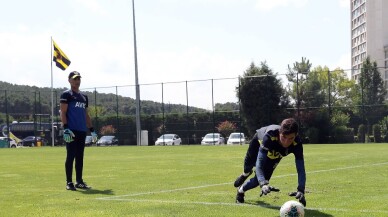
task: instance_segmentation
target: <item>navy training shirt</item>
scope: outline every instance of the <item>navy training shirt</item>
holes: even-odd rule
[[[303,151],[303,146],[300,137],[297,135],[295,139],[291,145],[287,149],[280,145],[279,140],[279,133],[280,125],[268,125],[270,126],[263,127],[257,130],[257,136],[260,143],[260,148],[266,155],[267,160],[271,161],[275,165],[280,162],[281,159],[291,153],[293,153],[295,157],[295,161],[296,167],[298,174],[298,190],[304,192],[305,190],[306,176],[305,171]],[[263,175],[259,173],[258,176],[259,182],[265,179]],[[272,168],[272,172],[274,170],[276,166]]]
[[[67,120],[67,124],[70,130],[80,131],[85,132],[87,131],[86,116],[86,109],[88,106],[88,97],[80,92],[78,93],[74,92],[71,90],[65,90],[61,95],[60,99],[60,103],[63,103],[68,104],[68,107],[66,115]]]

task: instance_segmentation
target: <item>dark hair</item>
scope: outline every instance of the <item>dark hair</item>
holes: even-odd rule
[[[291,118],[287,118],[282,121],[279,131],[279,133],[286,135],[292,134],[293,133],[297,134],[298,132],[299,127],[295,119]]]

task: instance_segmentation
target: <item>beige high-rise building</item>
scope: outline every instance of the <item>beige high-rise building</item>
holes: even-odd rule
[[[388,88],[388,0],[350,0],[351,6],[351,59],[352,70],[351,74],[352,78],[358,80],[363,60],[368,56],[370,56],[371,60],[376,61],[382,78]]]

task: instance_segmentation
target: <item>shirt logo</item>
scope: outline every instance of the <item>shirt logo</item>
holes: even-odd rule
[[[76,102],[75,107],[78,107],[86,109],[85,108],[86,104],[81,102]]]
[[[274,151],[276,150],[269,150],[267,154],[268,158],[272,159],[276,159],[284,157],[280,154],[281,153]]]

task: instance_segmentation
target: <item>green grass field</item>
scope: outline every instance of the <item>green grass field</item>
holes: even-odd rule
[[[21,148],[16,149],[0,148],[0,216],[70,216],[74,217],[83,216],[249,216],[275,217],[279,215],[279,208],[284,202],[293,199],[286,194],[296,189],[297,181],[293,155],[284,158],[276,170],[270,183],[282,190],[278,193],[274,192],[264,197],[259,197],[259,188],[246,192],[246,204],[235,204],[236,190],[233,186],[233,181],[241,172],[247,145],[241,146],[162,146],[138,147],[134,146],[118,147],[87,147],[85,153],[84,180],[94,188],[87,191],[79,190],[75,192],[65,190],[65,181],[64,164],[66,151],[64,147]],[[305,160],[307,176],[307,203],[306,216],[320,216],[324,217],[335,216],[377,216],[388,216],[388,144],[348,144],[344,145],[305,145]]]

